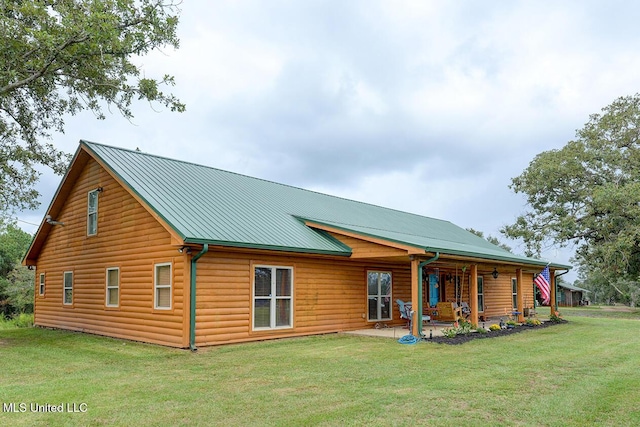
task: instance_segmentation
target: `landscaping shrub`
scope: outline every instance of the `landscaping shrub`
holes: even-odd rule
[[[34,323],[34,314],[20,313],[19,315],[15,316],[12,320],[13,324],[17,327],[19,328],[23,328],[32,327]]]

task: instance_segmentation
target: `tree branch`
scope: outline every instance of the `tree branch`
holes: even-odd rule
[[[610,283],[611,285],[619,294],[624,296],[625,294],[612,282]]]
[[[89,39],[89,34],[85,33],[83,37],[77,38],[72,38],[66,41],[56,49],[54,51],[51,57],[41,69],[32,74],[28,77],[8,85],[4,87],[0,88],[0,94],[4,94],[26,85],[36,80],[46,74],[49,69],[61,53],[70,46],[81,43]]]

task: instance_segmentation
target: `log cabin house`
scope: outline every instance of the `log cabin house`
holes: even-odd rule
[[[89,142],[81,141],[23,261],[35,271],[35,325],[79,331],[184,348],[363,329],[380,322],[391,325],[403,324],[395,300],[414,301],[415,316],[421,316],[422,308],[443,301],[465,301],[471,306],[471,321],[534,305],[533,276],[548,263],[512,254],[449,222],[323,194],[190,163]],[[550,264],[553,288],[553,272],[570,268],[564,265]],[[419,334],[418,321],[413,323],[413,334]]]

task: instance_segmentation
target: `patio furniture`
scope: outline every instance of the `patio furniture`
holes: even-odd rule
[[[440,321],[449,321],[453,322],[457,321],[461,317],[462,317],[460,308],[456,307],[456,304],[452,302],[438,302],[436,306],[437,310],[437,315],[432,316],[434,319]]]
[[[411,302],[404,302],[403,300],[397,299],[396,302],[398,305],[399,310],[401,319],[406,319],[407,321],[407,328],[409,327],[411,320],[411,310],[412,306]]]
[[[467,302],[462,302],[460,306],[461,314],[463,317],[467,318],[471,315],[471,311],[469,306]]]
[[[431,307],[427,305],[426,307],[423,307],[423,321],[426,321],[425,320],[430,322],[432,318],[435,318],[438,314],[437,307]]]

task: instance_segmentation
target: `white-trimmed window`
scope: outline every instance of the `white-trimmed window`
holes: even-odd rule
[[[513,278],[511,279],[512,287],[512,295],[513,309],[516,310],[518,309],[518,302],[517,283],[517,278]]]
[[[392,276],[391,272],[379,271],[367,271],[368,300],[368,321],[375,321],[390,320],[392,313]]]
[[[93,190],[88,193],[87,223],[87,236],[97,235],[98,203],[98,198],[99,190]]]
[[[154,309],[170,310],[172,306],[172,267],[171,263],[165,263],[161,264],[156,264],[155,267],[154,292]]]
[[[484,312],[484,280],[482,276],[478,276],[477,278],[478,296],[478,311],[480,312]]]
[[[39,276],[39,296],[44,296],[45,294],[45,273],[41,273]]]
[[[119,307],[119,292],[120,282],[119,275],[119,268],[107,268],[106,273],[106,307]]]
[[[73,302],[73,272],[69,271],[63,273],[63,304],[67,305],[71,305]]]
[[[261,266],[254,266],[253,303],[253,330],[259,330],[289,328],[293,327],[293,267],[271,266]]]

